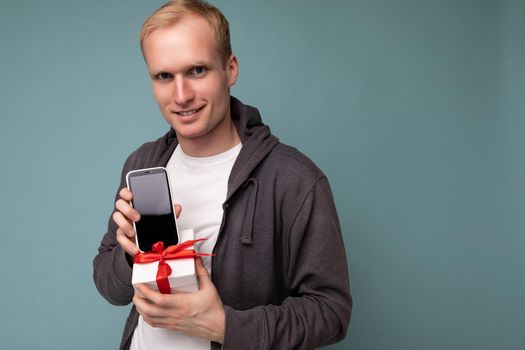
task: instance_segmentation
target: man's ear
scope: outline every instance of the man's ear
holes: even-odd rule
[[[238,75],[238,62],[236,56],[232,53],[228,60],[226,67],[226,71],[228,82],[228,87],[231,87],[236,83]]]

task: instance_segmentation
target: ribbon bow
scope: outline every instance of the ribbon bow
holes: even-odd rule
[[[193,258],[203,256],[213,256],[213,254],[203,253],[197,253],[191,249],[185,249],[188,247],[194,245],[194,243],[205,240],[207,238],[200,238],[202,239],[189,240],[179,244],[170,246],[164,250],[164,243],[160,241],[152,245],[152,252],[143,253],[141,252],[137,253],[134,258],[134,263],[147,263],[159,261],[156,277],[156,281],[160,292],[164,294],[170,294],[171,290],[168,278],[171,274],[172,270],[168,263],[164,260]]]

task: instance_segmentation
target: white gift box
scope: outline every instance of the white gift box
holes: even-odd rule
[[[171,290],[171,293],[180,292],[193,292],[198,290],[198,282],[196,274],[194,258],[187,258],[183,259],[178,259],[164,260],[171,268],[172,272],[168,278]],[[158,290],[156,279],[159,261],[148,263],[136,263],[133,265],[132,280],[132,284],[143,283],[147,284],[152,289]],[[181,243],[194,239],[194,229],[179,231],[179,238]],[[193,244],[185,249],[194,250]]]

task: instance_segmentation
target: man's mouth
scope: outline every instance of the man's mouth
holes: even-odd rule
[[[181,111],[175,111],[175,112],[177,115],[185,117],[194,115],[195,114],[204,108],[204,106],[196,109]]]

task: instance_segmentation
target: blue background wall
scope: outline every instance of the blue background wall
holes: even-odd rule
[[[309,155],[327,174],[334,190],[347,248],[355,306],[348,338],[329,349],[523,349],[525,277],[525,186],[525,44],[525,6],[523,1],[390,0],[316,1],[223,1],[216,2],[230,20],[234,50],[240,60],[240,78],[232,93],[246,102],[257,106],[276,135]],[[104,301],[93,286],[91,264],[111,210],[122,163],[131,150],[163,133],[167,128],[155,104],[136,38],[142,22],[162,2],[158,1],[0,1],[0,222],[1,246],[0,349],[116,349],[128,308],[114,307]]]

